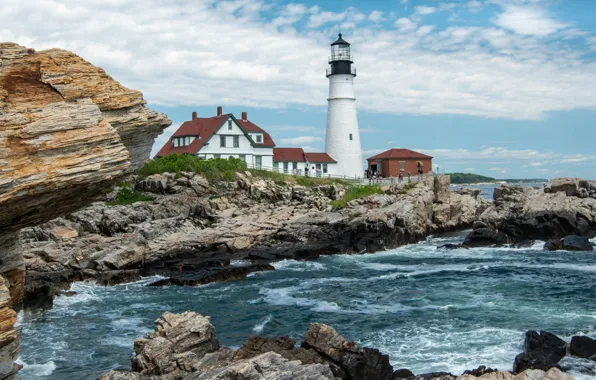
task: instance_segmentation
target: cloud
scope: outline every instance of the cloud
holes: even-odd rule
[[[465,168],[464,171],[470,172],[474,172],[477,170],[473,168]]]
[[[368,17],[369,20],[375,22],[379,22],[384,20],[383,13],[384,15],[384,12],[375,10],[370,13]]]
[[[502,174],[508,173],[507,172],[507,170],[503,168],[495,167],[496,168],[491,168],[488,170],[493,171],[497,171]]]
[[[483,4],[480,2],[476,0],[470,0],[466,5],[466,6],[470,12],[474,13],[478,12],[483,8]]]
[[[569,25],[559,22],[549,17],[541,8],[530,6],[513,6],[509,5],[504,7],[504,12],[496,16],[493,20],[494,23],[502,27],[513,31],[522,35],[529,35],[541,37],[545,37],[569,26]]]
[[[307,126],[287,125],[275,125],[269,126],[263,128],[269,132],[281,131],[300,132],[305,133],[303,132],[308,132],[318,134],[324,134],[326,130],[326,126],[318,127]]]
[[[400,31],[405,32],[414,30],[417,28],[417,24],[408,18],[398,18],[400,19],[396,20],[395,24],[399,29]]]
[[[540,35],[555,30],[566,31],[544,12],[536,14],[553,22],[533,22],[536,18],[521,18],[532,21],[532,30],[524,30],[511,8],[504,7],[495,26],[483,27],[460,25],[434,29],[420,20],[402,17],[386,30],[370,24],[369,16],[352,7],[330,10],[297,3],[282,6],[260,0],[215,1],[209,0],[147,0],[141,3],[131,0],[64,0],[24,1],[0,0],[0,40],[11,40],[40,50],[57,47],[73,51],[98,66],[126,86],[140,90],[150,104],[165,106],[221,105],[266,108],[303,107],[325,107],[328,89],[325,73],[330,44],[340,26],[352,47],[359,75],[357,79],[358,110],[390,114],[451,114],[538,121],[553,112],[580,109],[596,109],[596,63],[585,56],[590,52],[589,37],[585,46],[561,40],[551,43]],[[538,9],[539,3],[523,4],[516,2],[516,6],[531,10]]]
[[[415,9],[416,13],[420,14],[421,15],[428,15],[433,13],[437,11],[437,9],[436,7],[424,6],[416,6]]]
[[[321,141],[323,139],[319,137],[309,136],[297,136],[299,137],[285,138],[278,139],[281,144],[292,145],[296,145],[309,144],[315,142]]]

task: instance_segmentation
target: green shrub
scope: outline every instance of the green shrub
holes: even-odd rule
[[[147,201],[151,201],[155,199],[150,196],[145,195],[141,193],[137,192],[128,185],[122,185],[117,195],[115,200],[106,204],[111,205],[128,205],[132,204],[136,202]]]
[[[189,154],[172,154],[167,156],[155,158],[145,163],[138,171],[139,176],[144,177],[155,174],[167,173],[166,172],[179,174],[181,171],[199,173],[210,179],[217,179],[232,180],[235,172],[244,171],[247,169],[245,161],[236,158],[222,159],[220,158],[205,160]]]
[[[361,198],[375,194],[383,194],[383,192],[378,186],[370,185],[364,186],[357,186],[349,188],[345,195],[340,199],[333,201],[331,205],[333,209],[340,209],[346,207],[347,203],[355,199]]]

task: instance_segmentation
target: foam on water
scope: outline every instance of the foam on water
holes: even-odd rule
[[[52,375],[52,374],[57,367],[53,361],[49,361],[45,363],[41,364],[30,364],[25,362],[20,358],[16,359],[16,363],[24,365],[22,369],[19,374],[25,379],[29,376],[40,377],[44,377]]]
[[[325,269],[325,265],[319,262],[313,261],[304,261],[288,260],[286,259],[272,264],[276,270],[285,271],[299,271],[297,272],[310,271],[321,270]]]
[[[272,320],[272,316],[270,315],[268,315],[268,316],[264,318],[264,320],[257,324],[253,327],[253,332],[260,334],[262,333],[266,325]]]

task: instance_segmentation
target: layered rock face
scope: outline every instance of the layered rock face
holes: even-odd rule
[[[464,242],[464,246],[470,247],[487,245],[515,243],[527,240],[559,240],[569,235],[592,237],[596,235],[596,183],[579,179],[562,178],[551,181],[543,188],[513,187],[503,187],[495,189],[494,196],[494,204],[485,211],[474,225],[473,231]]]
[[[239,380],[293,380],[397,380],[401,379],[420,380],[473,380],[477,379],[496,380],[573,380],[573,377],[556,368],[546,370],[528,369],[518,374],[481,367],[458,376],[447,373],[433,373],[416,375],[405,369],[394,370],[387,356],[375,349],[364,347],[346,339],[329,326],[321,323],[313,323],[308,326],[301,345],[297,347],[295,341],[286,337],[249,337],[245,344],[236,351],[219,345],[209,318],[189,311],[181,314],[164,313],[156,322],[155,332],[136,340],[134,344],[135,355],[132,359],[132,370],[128,372],[110,371],[100,376],[97,380]]]
[[[139,190],[148,191],[157,199],[150,202],[140,202],[127,206],[113,206],[97,203],[88,208],[23,232],[22,236],[28,271],[28,294],[35,295],[62,290],[69,281],[97,276],[102,283],[110,283],[100,278],[109,273],[129,279],[131,272],[163,275],[169,278],[156,284],[196,285],[209,282],[244,278],[251,271],[273,269],[269,262],[284,259],[314,259],[325,254],[374,252],[419,240],[434,232],[469,226],[488,204],[476,193],[451,193],[447,176],[430,178],[410,189],[400,186],[387,187],[386,193],[353,200],[343,210],[333,210],[329,204],[346,192],[344,185],[331,185],[307,187],[290,183],[280,184],[246,173],[237,173],[235,181],[207,181],[204,177],[191,173],[156,175],[138,182],[136,186]],[[57,289],[50,288],[58,283]]]
[[[11,306],[21,300],[24,292],[25,272],[24,263],[15,233],[21,228],[44,222],[87,205],[95,198],[111,190],[114,182],[148,159],[151,147],[156,136],[171,123],[164,115],[146,108],[141,93],[125,88],[100,69],[69,52],[57,49],[39,52],[11,43],[0,43],[0,210],[0,273],[4,278],[11,296],[6,305]],[[12,363],[11,344],[18,339],[13,332],[7,335],[0,335],[0,345],[9,348],[1,348],[0,357]],[[7,366],[0,365],[0,377],[6,373]],[[8,318],[0,322],[4,326],[12,319]]]

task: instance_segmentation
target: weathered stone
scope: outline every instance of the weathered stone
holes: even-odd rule
[[[465,374],[457,378],[457,380],[474,380],[478,379],[487,380],[574,380],[574,377],[561,371],[559,368],[552,368],[548,371],[536,370],[527,370],[518,374],[513,374],[509,372],[496,371],[484,374],[481,376],[476,376],[472,374]]]
[[[581,358],[590,359],[596,361],[596,340],[593,339],[587,336],[573,336],[569,346],[570,350],[570,354]]]
[[[558,363],[566,354],[567,343],[553,334],[543,331],[538,332],[534,331],[528,331],[525,337],[524,348],[524,352],[519,354],[515,359],[513,369],[515,373],[520,373],[528,369],[539,369],[545,371],[557,366]]]
[[[157,375],[174,374],[192,369],[194,365],[187,363],[190,354],[198,360],[204,357],[206,353],[215,352],[220,348],[215,332],[215,328],[211,324],[208,317],[204,317],[199,314],[188,311],[180,314],[165,313],[155,321],[156,326],[155,331],[144,338],[136,339],[134,345],[135,356],[132,360],[132,370],[145,375]],[[182,358],[184,365],[178,363]]]
[[[237,380],[241,379],[252,380],[264,380],[269,379],[274,380],[322,380],[335,379],[329,367],[323,364],[314,364],[304,365],[298,361],[289,361],[278,354],[269,352],[253,358],[235,362],[228,366],[203,373],[198,372],[189,377],[188,380]]]
[[[309,326],[302,343],[302,348],[312,349],[318,353],[328,361],[335,364],[341,368],[346,375],[341,378],[368,380],[391,380],[393,376],[393,369],[389,362],[388,356],[381,353],[376,349],[358,346],[356,343],[349,341],[337,333],[332,327],[318,323],[311,323]]]
[[[583,236],[567,235],[569,236],[564,237],[562,241],[562,249],[566,250],[575,251],[593,251],[594,249],[590,242],[588,238]]]

